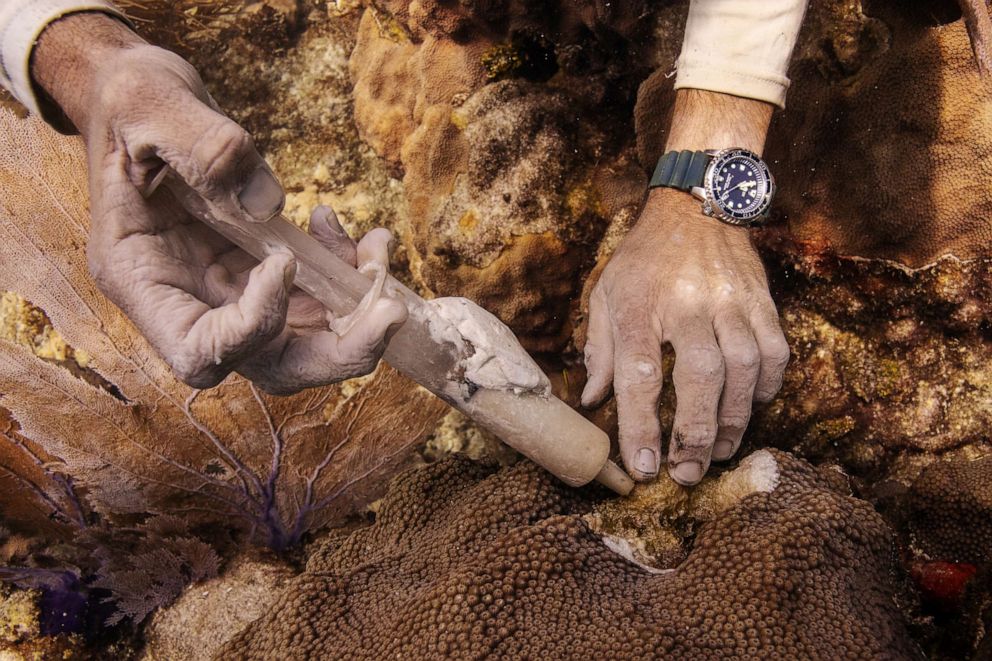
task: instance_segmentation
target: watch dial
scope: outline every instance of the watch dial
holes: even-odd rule
[[[770,195],[773,185],[770,173],[764,163],[754,154],[745,150],[734,150],[717,157],[709,174],[710,191],[714,205],[723,213],[733,219],[744,221],[752,220],[766,211],[770,204]]]

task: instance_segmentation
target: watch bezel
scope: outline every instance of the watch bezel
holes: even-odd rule
[[[704,174],[703,188],[705,192],[704,210],[706,214],[732,225],[745,226],[759,225],[767,218],[776,189],[774,178],[765,161],[752,151],[742,148],[729,148],[710,152],[713,156]],[[723,208],[719,203],[714,191],[714,177],[719,168],[729,160],[738,156],[743,156],[755,162],[756,166],[766,179],[769,185],[760,202],[752,212],[736,214]]]

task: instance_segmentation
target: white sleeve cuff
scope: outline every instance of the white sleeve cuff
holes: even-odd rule
[[[731,62],[701,59],[689,59],[683,56],[677,62],[677,76],[674,89],[687,88],[718,92],[768,102],[781,108],[785,107],[786,95],[790,82],[787,77],[772,71],[749,70]]]
[[[691,0],[686,24],[682,51],[678,61],[675,88],[695,88],[765,101],[784,108],[788,85],[787,70],[807,6],[807,0]]]
[[[68,14],[86,11],[100,11],[119,18],[129,25],[130,23],[123,13],[107,0],[0,0],[0,84],[6,89],[31,112],[47,118],[40,105],[31,76],[30,67],[32,51],[40,35],[49,24]]]

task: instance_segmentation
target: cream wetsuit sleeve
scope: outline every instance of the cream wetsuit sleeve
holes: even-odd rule
[[[41,102],[31,78],[30,67],[31,55],[36,42],[47,25],[65,15],[85,11],[100,11],[117,17],[127,22],[122,12],[107,0],[0,0],[0,84],[33,113],[37,114],[61,128],[60,118]]]
[[[786,74],[806,8],[807,0],[691,0],[681,54],[677,62],[676,88],[692,88],[724,93],[768,102],[784,108],[789,81]]]

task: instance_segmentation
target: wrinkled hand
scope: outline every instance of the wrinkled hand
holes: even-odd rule
[[[675,351],[674,381],[677,403],[668,456],[670,475],[683,486],[698,483],[713,460],[728,460],[737,450],[750,417],[752,401],[769,401],[780,388],[789,352],[761,263],[744,228],[733,227],[703,215],[698,200],[677,191],[656,188],[650,195],[641,217],[618,248],[591,294],[585,359],[589,377],[581,401],[589,407],[606,398],[612,381],[617,403],[621,452],[626,466],[636,480],[652,479],[658,471],[661,429],[657,410],[662,383],[662,343],[670,343]]]
[[[164,188],[145,198],[167,164],[203,197],[229,212],[265,221],[282,210],[284,192],[244,130],[217,110],[194,69],[177,55],[143,43],[125,49],[95,74],[84,116],[72,117],[86,139],[90,172],[92,225],[88,251],[90,270],[99,288],[129,316],[182,380],[199,389],[214,386],[235,370],[271,393],[287,393],[371,372],[381,355],[388,333],[407,318],[405,307],[398,301],[381,298],[341,337],[330,331],[324,308],[292,285],[297,265],[289,252],[272,254],[261,263],[186,213]],[[388,268],[389,233],[383,229],[371,231],[357,246],[342,230],[331,210],[315,210],[310,231],[322,244],[355,266],[374,261]]]

